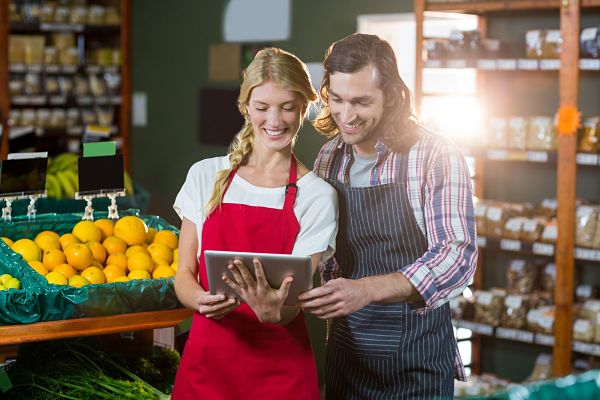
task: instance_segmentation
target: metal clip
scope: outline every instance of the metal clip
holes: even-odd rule
[[[13,199],[11,198],[5,198],[5,203],[6,203],[4,208],[2,208],[2,217],[4,222],[10,222],[12,219],[12,207],[11,207]]]
[[[93,196],[84,196],[83,198],[86,202],[87,204],[84,210],[84,214],[83,215],[82,220],[86,220],[93,221],[93,213],[94,211],[92,206],[92,202]]]

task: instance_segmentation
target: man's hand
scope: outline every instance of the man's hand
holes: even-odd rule
[[[329,280],[325,285],[303,293],[299,297],[299,303],[304,311],[312,314],[321,319],[330,319],[345,316],[357,311],[367,305],[371,302],[370,295],[366,283],[361,280],[351,280],[343,278]]]

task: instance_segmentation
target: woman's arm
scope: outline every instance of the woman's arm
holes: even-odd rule
[[[199,311],[202,314],[209,318],[220,319],[237,307],[240,304],[234,299],[226,299],[224,295],[211,295],[202,288],[198,282],[197,278],[198,274],[198,262],[197,258],[198,246],[198,241],[196,229],[196,225],[191,221],[183,217],[181,228],[179,242],[179,252],[178,267],[174,283],[177,296],[181,303],[188,308]]]

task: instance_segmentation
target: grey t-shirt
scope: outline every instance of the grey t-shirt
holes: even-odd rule
[[[377,160],[377,153],[364,157],[359,156],[353,148],[353,161],[349,173],[350,182],[350,186],[355,187],[363,187],[370,186],[370,178],[372,169],[375,165]]]

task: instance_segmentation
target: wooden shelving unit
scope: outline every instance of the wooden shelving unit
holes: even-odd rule
[[[575,256],[584,254],[581,249],[575,249],[574,243],[576,170],[578,165],[595,165],[595,155],[581,155],[576,152],[576,132],[566,135],[559,135],[557,142],[558,152],[547,154],[556,162],[557,174],[556,192],[558,203],[557,215],[558,221],[558,240],[554,248],[556,268],[556,289],[554,295],[556,307],[555,332],[553,344],[553,372],[555,376],[562,376],[571,372],[572,354],[574,347],[572,332],[573,316],[574,264]],[[560,61],[553,64],[559,75],[559,106],[577,106],[579,77],[580,68],[595,70],[594,62],[580,64],[579,53],[580,8],[600,7],[600,0],[522,0],[428,3],[424,0],[415,0],[414,7],[416,15],[417,29],[416,85],[415,92],[417,109],[423,96],[422,87],[423,68],[437,65],[425,65],[423,54],[423,27],[426,11],[433,11],[479,14],[479,30],[484,38],[486,34],[489,14],[522,10],[560,10],[560,23],[562,38],[562,49]],[[484,168],[482,157],[477,157],[475,172],[476,197],[485,198],[483,190]],[[488,63],[488,68],[480,68],[478,75],[478,87],[485,87],[486,71],[504,68],[490,68]],[[473,370],[478,373],[479,348],[477,338],[474,342],[473,357]],[[483,268],[478,268],[475,280],[475,286],[481,288],[483,283]],[[536,68],[518,68],[518,60],[515,60],[515,69],[542,69],[539,64]],[[464,67],[478,67],[478,65],[469,65],[465,63]],[[583,259],[595,256],[587,255]]]
[[[62,103],[54,103],[44,95],[39,99],[33,99],[42,104],[31,103],[31,107],[48,106],[54,106],[64,107],[70,104],[74,107],[111,105],[116,108],[115,113],[115,129],[119,131],[117,136],[110,139],[117,139],[120,143],[120,151],[123,155],[125,171],[128,171],[130,166],[130,135],[131,89],[131,62],[130,58],[131,48],[131,0],[118,0],[121,25],[115,26],[103,26],[72,24],[58,24],[48,23],[44,24],[18,23],[10,24],[9,19],[9,4],[11,0],[0,0],[0,123],[3,128],[3,134],[0,141],[0,159],[5,159],[10,151],[10,136],[9,114],[12,106],[19,107],[18,101],[27,101],[26,96],[20,96],[17,102],[11,100],[9,85],[10,74],[20,65],[12,66],[8,65],[9,55],[9,38],[11,34],[37,34],[41,35],[50,32],[70,32],[84,37],[102,35],[117,37],[121,55],[121,61],[119,69],[121,82],[118,102],[109,96],[103,96],[99,99],[88,96],[84,99],[79,98],[67,99]],[[73,71],[67,71],[57,70],[56,72],[71,74],[82,72],[89,72],[87,65],[80,65]],[[42,67],[39,73],[48,72]]]

